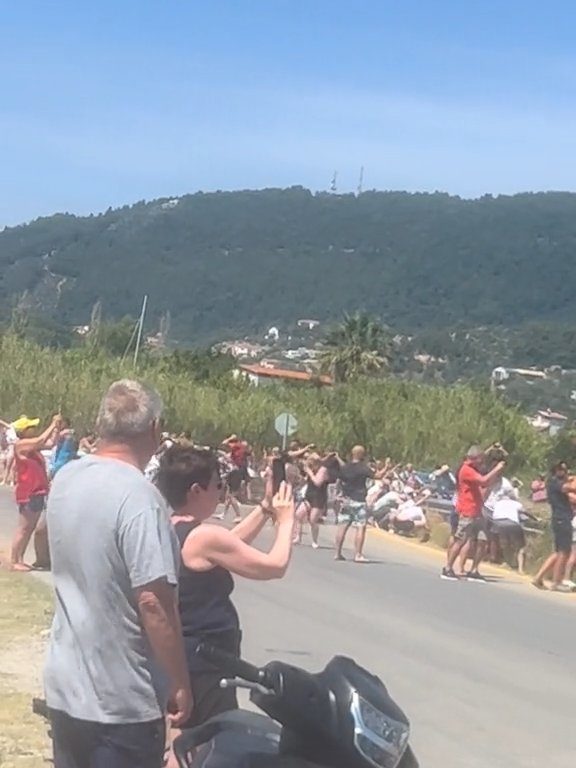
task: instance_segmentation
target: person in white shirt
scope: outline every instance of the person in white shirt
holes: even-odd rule
[[[484,506],[490,518],[492,518],[496,504],[501,500],[508,499],[518,501],[519,497],[519,493],[510,480],[505,477],[500,477],[495,480],[494,484],[490,487],[489,492],[484,502]]]
[[[516,498],[503,496],[495,501],[492,512],[493,532],[497,534],[503,547],[508,546],[515,551],[519,573],[525,573],[525,561],[526,537],[521,523],[523,518],[536,519],[525,510],[522,503]]]
[[[17,433],[12,424],[4,421],[0,419],[0,429],[3,433],[0,443],[0,451],[1,455],[0,462],[3,467],[3,473],[0,481],[0,485],[14,485],[14,447],[18,439]]]
[[[424,534],[423,541],[428,540],[429,534],[427,519],[422,505],[431,493],[427,489],[417,496],[413,494],[405,501],[400,504],[397,509],[391,512],[389,516],[389,521],[393,532],[398,533],[409,533],[415,530],[423,530]]]

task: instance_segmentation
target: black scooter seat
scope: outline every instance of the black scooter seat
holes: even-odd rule
[[[281,728],[276,722],[263,715],[243,710],[235,710],[215,716],[200,726],[184,731],[178,743],[178,755],[185,765],[191,768],[238,768],[251,765],[248,761],[251,755],[273,756],[278,754]]]

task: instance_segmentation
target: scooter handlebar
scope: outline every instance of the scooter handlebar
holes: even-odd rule
[[[233,655],[215,647],[205,642],[203,642],[198,645],[196,652],[219,669],[224,675],[232,677],[237,677],[249,682],[257,683],[261,683],[263,678],[263,672],[257,667]]]

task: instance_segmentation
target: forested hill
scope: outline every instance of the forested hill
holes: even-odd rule
[[[231,331],[248,331],[305,317],[329,319],[359,308],[374,313],[395,328],[514,325],[529,321],[576,322],[576,193],[547,193],[483,198],[471,201],[442,194],[416,194],[368,191],[360,196],[313,194],[302,188],[189,195],[175,200],[162,199],[87,217],[60,214],[0,232],[0,303],[5,317],[14,298],[26,291],[37,308],[66,324],[87,324],[92,305],[101,298],[104,314],[110,318],[137,314],[144,293],[149,295],[152,318],[170,310],[175,336],[189,339]]]

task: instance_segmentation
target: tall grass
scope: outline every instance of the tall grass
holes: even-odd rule
[[[168,374],[156,359],[144,359],[137,376],[157,387],[165,402],[167,427],[175,431],[190,430],[197,442],[215,444],[232,431],[240,434],[258,446],[272,446],[280,441],[273,428],[274,418],[285,409],[294,413],[299,421],[299,436],[304,440],[346,451],[354,444],[363,443],[376,456],[390,456],[422,466],[429,466],[437,462],[457,462],[471,443],[487,444],[499,439],[513,455],[513,471],[542,468],[549,445],[538,437],[520,414],[487,392],[464,386],[445,388],[406,383],[395,379],[365,380],[323,389],[293,386],[252,388],[242,382],[220,381],[213,385],[195,383],[187,374]],[[12,419],[23,413],[40,416],[46,421],[57,409],[70,416],[79,430],[89,429],[93,424],[100,397],[112,380],[124,376],[135,376],[131,363],[97,353],[90,355],[83,349],[55,352],[9,334],[0,338],[0,418]]]

